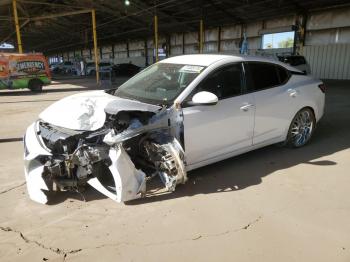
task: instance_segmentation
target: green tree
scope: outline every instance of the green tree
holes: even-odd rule
[[[286,40],[282,41],[279,42],[278,45],[279,48],[288,48],[293,47],[294,41],[294,39],[292,38],[287,38]]]

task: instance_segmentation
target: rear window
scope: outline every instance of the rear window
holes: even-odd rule
[[[248,64],[251,78],[254,90],[260,90],[269,88],[280,84],[279,76],[278,76],[276,68],[274,64],[263,63],[257,62],[249,62]]]
[[[288,81],[289,77],[289,74],[287,70],[281,66],[274,64],[270,63],[258,62],[249,62],[248,64],[250,79],[250,91],[254,91],[266,89],[281,85]]]

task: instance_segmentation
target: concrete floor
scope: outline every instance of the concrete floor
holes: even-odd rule
[[[67,80],[45,88],[45,93],[33,95],[28,91],[0,91],[0,241],[0,261],[162,261],[318,261],[350,261],[350,117],[350,82],[328,82],[326,115],[320,123],[310,144],[302,149],[290,149],[271,146],[190,172],[188,183],[178,187],[175,193],[155,196],[125,204],[117,204],[91,189],[85,193],[86,202],[77,194],[59,194],[53,204],[45,206],[29,200],[24,182],[21,138],[27,126],[37,118],[38,113],[54,101],[68,95],[95,87],[94,83],[78,80]]]

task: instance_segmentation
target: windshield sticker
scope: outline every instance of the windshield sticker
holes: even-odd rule
[[[203,69],[205,67],[200,66],[190,65],[186,65],[184,66],[179,70],[180,72],[193,73],[200,73]]]

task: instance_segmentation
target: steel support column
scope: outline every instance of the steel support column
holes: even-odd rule
[[[18,15],[17,10],[17,1],[15,0],[12,1],[13,6],[13,10],[14,14],[15,24],[17,39],[18,51],[19,53],[23,53],[22,43],[20,31]]]
[[[185,33],[182,33],[182,54],[185,54]]]
[[[200,22],[199,42],[199,53],[203,53],[203,48],[204,32],[203,19],[201,19]]]
[[[95,65],[96,75],[96,80],[98,84],[99,82],[99,68],[98,53],[97,42],[96,25],[96,14],[95,10],[93,10],[91,11],[92,17],[92,28],[93,34],[94,52]]]
[[[217,37],[218,39],[217,44],[218,42],[217,51],[220,52],[221,50],[221,26],[219,26],[218,29],[218,36]]]
[[[158,57],[158,17],[156,14],[154,17],[154,41],[155,57],[156,62],[158,62],[159,58]]]

